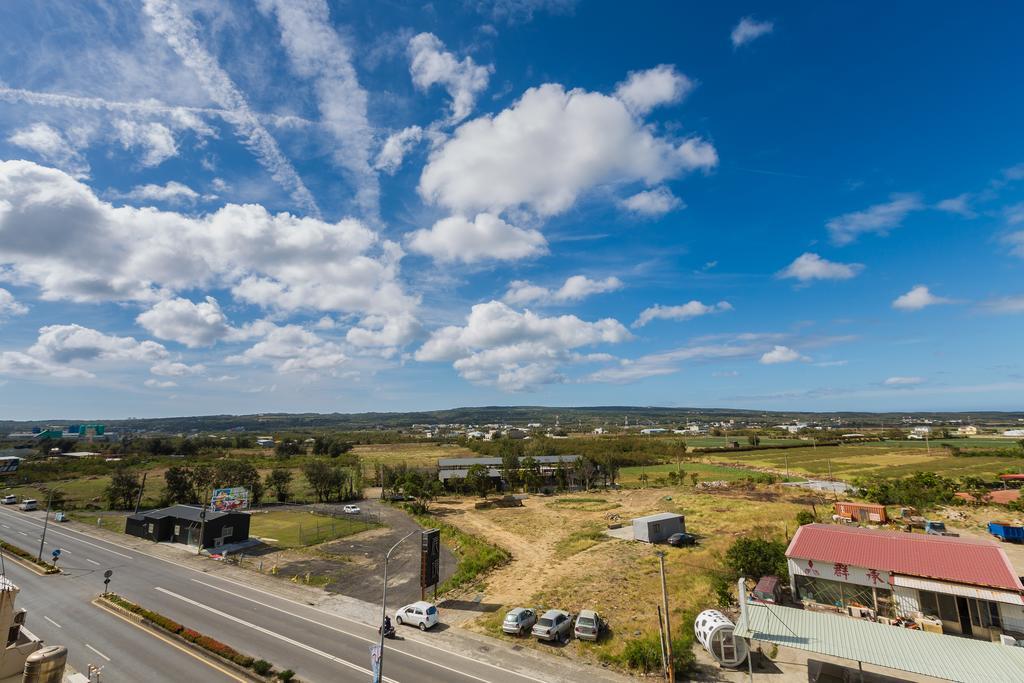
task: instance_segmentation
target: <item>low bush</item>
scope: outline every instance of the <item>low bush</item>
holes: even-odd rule
[[[141,617],[153,625],[171,633],[177,635],[209,652],[233,662],[245,668],[252,668],[256,670],[256,660],[252,657],[239,652],[231,647],[214,639],[186,627],[158,613],[154,612],[112,593],[108,593],[104,597],[109,601]],[[272,669],[269,663],[264,662],[268,667],[265,672],[255,671],[263,675]]]
[[[35,555],[16,546],[4,541],[0,541],[0,548],[18,557],[35,565],[44,570],[48,574],[59,573],[59,569],[45,562],[39,561]]]
[[[622,663],[631,668],[647,673],[662,670],[662,661],[661,640],[658,633],[649,633],[640,637],[628,640],[620,658]],[[694,636],[692,630],[683,626],[672,640],[673,660],[675,673],[679,675],[685,675],[695,662],[695,656],[693,652]],[[692,622],[691,618],[684,616],[681,623],[688,624]]]
[[[252,667],[255,673],[265,676],[272,670],[272,665],[265,660],[261,659],[254,661]]]
[[[294,678],[295,672],[289,669],[277,673],[277,676],[279,680],[286,683]]]

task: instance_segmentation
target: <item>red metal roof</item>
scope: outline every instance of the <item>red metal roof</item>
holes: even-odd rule
[[[900,574],[1024,592],[1024,587],[1003,550],[996,544],[987,540],[928,535],[821,524],[810,524],[799,527],[786,552],[787,557],[846,564]]]
[[[1024,480],[1024,474],[1002,474],[998,476],[1002,480]]]

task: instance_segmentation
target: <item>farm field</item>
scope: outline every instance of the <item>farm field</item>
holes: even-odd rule
[[[1021,458],[1003,457],[953,457],[936,442],[932,442],[930,455],[925,445],[915,442],[881,442],[868,444],[857,444],[800,449],[751,451],[728,454],[712,454],[709,459],[721,463],[770,468],[785,473],[787,466],[791,474],[819,477],[828,475],[830,463],[833,476],[840,479],[877,475],[888,477],[902,477],[917,471],[930,471],[949,477],[979,476],[992,479],[1001,472],[1024,471],[1024,451]],[[965,440],[954,440],[949,442],[963,447]],[[1002,447],[1008,447],[1007,442],[1002,442]]]
[[[734,481],[746,479],[756,473],[748,469],[728,466],[694,462],[683,462],[678,467],[689,483],[692,474],[696,474],[699,481],[717,480]],[[669,464],[624,467],[620,470],[618,482],[624,485],[629,485],[639,483],[641,474],[646,473],[648,477],[648,482],[652,484],[659,478],[666,478],[669,473],[677,471],[677,466],[674,462]]]
[[[574,641],[558,649],[559,653],[595,662],[619,655],[636,632],[647,634],[658,630],[652,612],[661,594],[656,551],[665,550],[673,629],[691,629],[694,614],[717,603],[709,580],[703,571],[720,565],[719,557],[738,535],[763,533],[783,538],[795,530],[795,514],[802,506],[800,493],[772,486],[710,493],[695,492],[690,485],[544,497],[530,496],[521,508],[474,509],[472,500],[436,502],[433,508],[443,520],[511,551],[513,561],[489,574],[482,583],[453,598],[480,601],[487,610],[464,612],[467,627],[489,635],[515,641],[521,646],[550,651],[552,646],[501,634],[501,619],[511,607],[560,608],[575,612],[587,608],[599,611],[610,623],[610,636],[595,644]],[[602,533],[612,515],[626,524],[634,517],[661,511],[680,512],[686,516],[686,529],[699,537],[699,546],[684,549],[612,539]]]

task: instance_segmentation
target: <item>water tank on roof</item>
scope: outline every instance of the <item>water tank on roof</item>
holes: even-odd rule
[[[717,610],[705,610],[698,615],[695,621],[694,628],[697,639],[708,652],[725,667],[736,667],[745,661],[748,653],[746,640],[734,636],[735,625],[721,612]]]

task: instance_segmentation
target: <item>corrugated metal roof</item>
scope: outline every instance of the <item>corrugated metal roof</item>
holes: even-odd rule
[[[908,576],[893,575],[893,585],[920,590],[956,595],[1017,605],[1024,605],[1024,597],[1019,593],[983,587],[979,587]]]
[[[1002,549],[994,543],[986,540],[887,531],[819,524],[810,524],[799,527],[786,552],[787,557],[846,564],[902,574],[1018,591],[1024,591],[1024,587]]]
[[[1018,683],[1024,679],[1024,648],[1009,646],[966,638],[914,630],[826,613],[760,604],[748,604],[746,611],[747,622],[741,619],[735,631],[737,636],[911,673],[967,683]]]
[[[684,516],[676,513],[669,513],[659,513],[632,519],[632,522],[648,523],[672,519],[681,518]]]
[[[470,458],[442,458],[438,460],[438,467],[467,467],[477,464],[488,466],[502,465],[502,458],[498,457],[480,457]],[[539,456],[533,457],[538,464],[548,464],[562,462],[574,462],[583,456],[576,454],[567,454],[565,455]],[[525,457],[520,457],[520,464]]]

